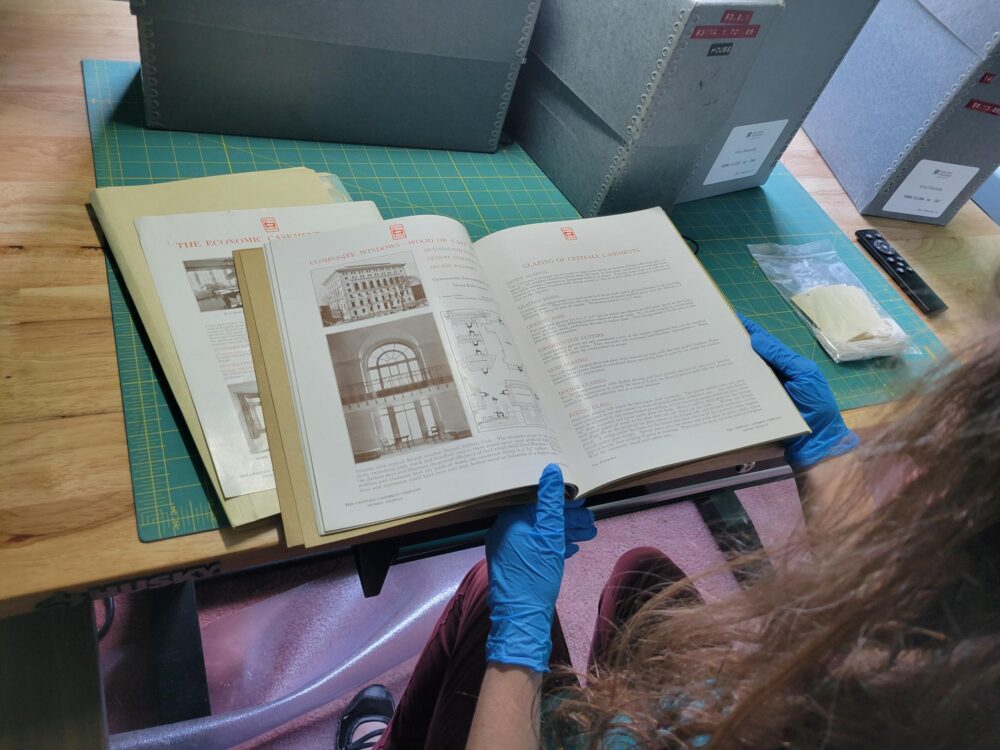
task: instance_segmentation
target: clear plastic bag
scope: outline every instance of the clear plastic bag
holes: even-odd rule
[[[911,345],[908,335],[884,310],[850,269],[842,262],[829,239],[799,245],[758,244],[746,246],[759,266],[796,312],[807,324],[826,352],[836,363],[880,357],[899,356]]]

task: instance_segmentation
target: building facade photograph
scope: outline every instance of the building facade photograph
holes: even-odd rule
[[[313,272],[314,281],[321,317],[325,326],[368,319],[413,309],[427,304],[422,284],[416,272],[410,253],[398,253],[374,263],[344,265],[332,270],[320,269]]]
[[[371,461],[448,441],[471,437],[471,432],[442,342],[430,313],[331,334],[327,338],[355,462]]]

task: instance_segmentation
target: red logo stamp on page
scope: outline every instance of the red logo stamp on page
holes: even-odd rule
[[[277,232],[279,228],[276,219],[273,217],[265,217],[261,219],[261,223],[265,231],[269,233],[273,232]]]
[[[404,225],[400,224],[394,224],[389,227],[392,240],[398,240],[406,238],[406,233]]]
[[[570,227],[561,227],[560,229],[563,235],[565,240],[576,240],[577,236],[574,230]]]

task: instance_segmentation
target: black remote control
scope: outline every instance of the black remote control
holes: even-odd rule
[[[926,315],[946,310],[947,306],[886,240],[876,229],[856,230],[857,240],[883,268],[902,290]]]

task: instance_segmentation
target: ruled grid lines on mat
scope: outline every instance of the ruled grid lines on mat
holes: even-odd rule
[[[820,363],[843,409],[890,400],[945,353],[942,345],[910,307],[780,164],[764,187],[676,206],[670,215],[682,233],[700,242],[699,259],[737,311],[752,317],[794,349]],[[299,166],[337,175],[355,200],[373,200],[385,218],[424,213],[446,215],[463,222],[474,240],[504,228],[529,223],[575,219],[579,215],[517,144],[502,146],[495,155],[154,130],[144,128],[139,63],[86,60],[83,69],[97,186],[140,185],[186,178]],[[226,522],[149,350],[113,267],[109,264],[109,283],[139,536],[146,542],[215,528]],[[845,262],[914,340],[913,351],[898,363],[885,360],[837,365],[831,362],[806,327],[761,273],[746,249],[747,243],[772,242],[795,244],[829,238]]]
[[[842,409],[853,408],[891,400],[915,382],[924,371],[946,355],[946,350],[919,316],[781,164],[761,189],[747,190],[676,206],[670,216],[682,233],[700,241],[699,259],[736,309],[753,318],[795,350],[816,361],[828,379]],[[883,308],[911,335],[912,347],[902,358],[834,364],[799,317],[766,278],[746,249],[746,245],[763,243],[798,244],[828,239],[842,260],[866,286]]]

